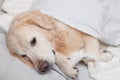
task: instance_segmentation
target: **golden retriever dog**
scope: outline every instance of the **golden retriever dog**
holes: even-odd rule
[[[100,47],[100,42],[95,38],[91,36],[76,29],[75,29],[68,25],[49,16],[44,14],[39,11],[30,11],[21,14],[16,17],[13,21],[7,34],[7,35],[6,39],[8,48],[11,54],[16,57],[22,61],[26,64],[36,69],[38,72],[43,73],[47,72],[50,68],[51,67],[56,63],[61,70],[69,77],[72,79],[77,79],[78,72],[78,68],[76,66],[77,63],[82,60],[88,63],[94,62],[96,60],[101,60],[106,61],[110,59],[110,56],[109,58],[107,52],[106,55],[101,55],[104,53],[100,51],[101,45]]]

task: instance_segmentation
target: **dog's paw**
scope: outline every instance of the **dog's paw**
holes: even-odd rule
[[[78,77],[79,69],[75,67],[73,67],[70,72],[69,75],[70,78],[74,80],[76,80]]]
[[[76,80],[78,77],[79,69],[77,67],[73,67],[69,66],[65,68],[67,69],[64,70],[64,72],[67,76],[73,80]]]
[[[62,57],[58,56],[60,57],[56,59],[57,64],[59,68],[63,71],[64,74],[70,78],[70,80],[77,80],[78,76],[79,70],[77,67],[77,63],[75,62],[77,62],[74,58],[63,56]]]

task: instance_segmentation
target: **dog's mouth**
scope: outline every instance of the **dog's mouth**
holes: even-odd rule
[[[21,55],[21,56],[32,64],[35,68],[37,72],[43,74],[47,72],[51,69],[51,65],[48,61],[38,60],[34,61],[34,62],[26,55]]]
[[[48,64],[48,61],[38,60],[38,62],[34,64],[32,60],[28,57],[25,55],[20,55],[27,60],[34,66],[36,71],[41,74],[44,74],[48,72],[49,70],[50,72],[50,69],[56,72],[62,76],[67,80],[69,80],[65,77],[67,76],[65,76],[60,72],[58,72],[60,71],[54,68],[52,68],[52,64],[51,66],[49,62]],[[55,54],[54,50],[53,53]]]

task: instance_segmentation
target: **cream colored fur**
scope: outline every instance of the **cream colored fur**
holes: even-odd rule
[[[89,35],[71,27],[53,18],[38,11],[33,11],[29,12],[26,12],[19,15],[15,18],[10,27],[9,31],[7,35],[7,45],[9,50],[12,55],[18,58],[24,62],[24,63],[29,65],[32,67],[37,68],[38,62],[36,61],[40,60],[44,60],[47,61],[52,65],[56,63],[57,63],[58,67],[68,76],[72,79],[77,79],[78,71],[77,67],[76,66],[77,63],[82,60],[93,65],[94,65],[94,61],[101,59],[101,58],[102,52],[100,52],[100,48],[101,48],[99,41],[95,38]],[[31,46],[30,43],[30,41],[35,37],[37,41],[37,42],[35,46]],[[107,56],[105,55],[103,59],[102,57],[102,60],[107,60],[111,59],[111,56],[107,57],[109,54]],[[27,57],[31,60],[28,60],[20,55],[27,55]],[[55,52],[55,56],[52,51],[53,49]]]

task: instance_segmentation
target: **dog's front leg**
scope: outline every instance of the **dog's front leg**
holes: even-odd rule
[[[72,79],[77,79],[78,77],[79,70],[78,69],[75,64],[72,63],[70,58],[66,56],[65,56],[62,54],[58,52],[56,55],[56,62],[58,66],[66,75]]]

